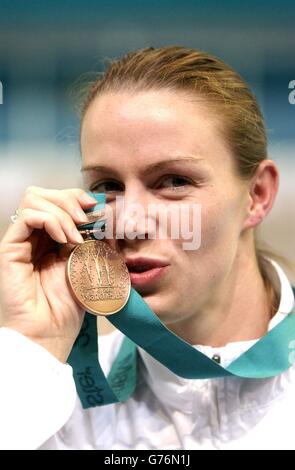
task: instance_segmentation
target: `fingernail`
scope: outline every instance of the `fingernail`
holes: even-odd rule
[[[84,222],[88,222],[88,218],[84,212],[82,211],[84,210],[76,209],[75,212],[77,217],[79,221]]]
[[[83,237],[82,236],[76,228],[74,227],[72,230],[72,234],[74,239],[75,239],[77,243],[83,243],[84,241]]]
[[[96,199],[85,193],[80,196],[80,200],[83,200],[81,201],[88,204],[92,204],[97,203]]]
[[[67,239],[65,235],[63,234],[65,233],[60,233],[60,234],[59,238],[61,243],[64,244],[68,243],[67,242]]]

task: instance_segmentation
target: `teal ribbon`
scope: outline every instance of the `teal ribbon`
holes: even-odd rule
[[[227,376],[254,379],[261,379],[275,376],[286,370],[292,365],[290,345],[295,339],[295,308],[281,322],[226,368],[222,367],[169,330],[158,318],[139,294],[132,288],[128,302],[120,311],[107,317],[110,322],[125,335],[119,352],[106,379],[99,362],[99,356],[96,317],[86,312],[83,325],[68,360],[72,367],[78,394],[84,408],[125,401],[132,395],[136,386],[137,374],[137,345],[178,376],[188,379],[202,379],[215,378]],[[95,194],[101,206],[105,195]]]

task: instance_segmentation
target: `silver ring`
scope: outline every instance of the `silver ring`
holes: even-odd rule
[[[11,216],[10,217],[12,223],[15,223],[18,218],[19,218],[21,214],[21,210],[20,209],[16,209],[13,215]]]

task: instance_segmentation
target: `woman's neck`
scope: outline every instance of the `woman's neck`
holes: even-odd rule
[[[230,342],[245,341],[259,338],[267,332],[269,322],[272,315],[270,300],[270,291],[266,289],[265,284],[259,268],[255,253],[251,256],[244,251],[243,255],[237,256],[229,275],[223,280],[214,293],[214,296],[210,293],[207,305],[203,305],[193,316],[183,321],[167,326],[176,334],[191,344],[218,347],[223,346]]]

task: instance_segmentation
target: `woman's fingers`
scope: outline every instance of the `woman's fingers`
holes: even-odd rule
[[[2,241],[4,244],[9,243],[21,243],[27,240],[32,233],[34,229],[44,229],[52,239],[60,243],[67,243],[68,239],[65,233],[58,217],[53,213],[33,209],[25,208],[22,211],[20,216],[14,224],[9,227]],[[80,243],[84,242],[82,236],[80,241],[75,243]]]
[[[70,214],[56,205],[49,201],[37,195],[32,196],[30,201],[26,200],[28,204],[31,209],[38,210],[43,212],[47,212],[54,215],[58,220],[62,229],[65,234],[68,241],[75,244],[82,242],[82,238],[75,224],[86,222],[88,220],[82,209],[80,209],[83,214],[80,216],[74,212],[73,208],[69,207]]]
[[[60,243],[69,243],[73,244],[82,243],[83,239],[76,226],[76,224],[88,222],[88,220],[83,210],[96,204],[96,200],[87,194],[84,190],[77,188],[62,190],[45,189],[40,187],[31,186],[27,188],[24,196],[19,205],[20,213],[21,214],[14,225],[10,226],[2,242],[11,242],[9,243],[24,241],[30,236],[35,228],[43,228],[52,238]],[[43,214],[38,218],[37,211],[39,211]]]
[[[65,190],[56,190],[40,188],[40,187],[31,186],[27,188],[23,199],[21,203],[20,207],[33,207],[34,199],[38,197],[48,201],[68,213],[76,223],[80,223],[87,222],[87,219],[83,210],[96,204],[96,200],[90,196],[83,190],[78,188],[74,188]]]

